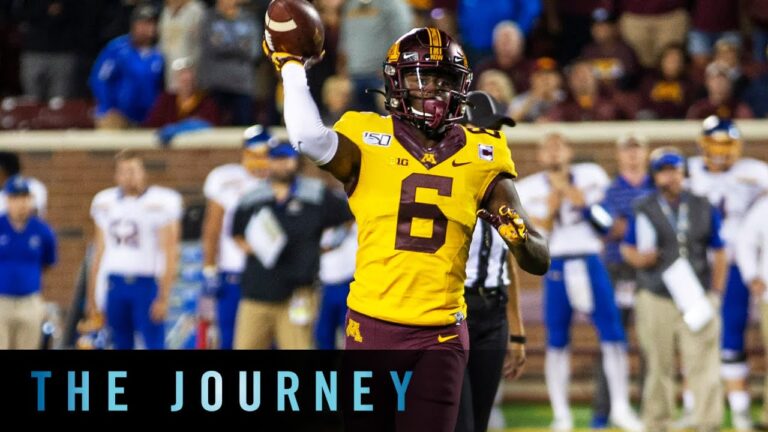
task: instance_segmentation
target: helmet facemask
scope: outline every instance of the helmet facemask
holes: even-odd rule
[[[715,172],[726,171],[741,157],[742,149],[742,144],[741,140],[731,138],[727,136],[720,136],[712,135],[702,137],[699,142],[707,168],[711,171]]]

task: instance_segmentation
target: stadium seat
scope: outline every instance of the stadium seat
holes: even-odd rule
[[[37,102],[16,98],[4,98],[0,104],[0,130],[29,129],[33,120],[37,117],[44,106]]]
[[[30,128],[35,129],[90,129],[94,127],[93,112],[93,106],[88,100],[64,100],[59,98],[55,98],[42,108],[37,116],[31,121]]]

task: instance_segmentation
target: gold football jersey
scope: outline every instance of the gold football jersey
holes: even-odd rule
[[[458,314],[467,315],[463,295],[466,263],[477,210],[490,186],[499,178],[517,176],[504,133],[497,131],[453,126],[441,142],[432,149],[423,148],[409,129],[401,122],[373,113],[347,112],[333,128],[357,144],[361,154],[361,164],[358,178],[350,194],[349,202],[358,224],[358,248],[355,274],[348,299],[348,306],[357,312],[385,321],[414,326],[441,326],[455,323]]]

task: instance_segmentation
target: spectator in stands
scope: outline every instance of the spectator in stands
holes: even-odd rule
[[[627,262],[638,270],[638,293],[636,301],[636,325],[639,342],[647,365],[642,398],[643,417],[647,430],[666,430],[674,412],[676,363],[675,350],[679,348],[688,385],[693,392],[694,406],[692,430],[720,430],[723,412],[723,390],[719,375],[719,359],[720,321],[717,294],[722,292],[725,284],[726,262],[723,240],[720,236],[721,215],[707,200],[684,190],[685,159],[675,148],[659,148],[651,154],[650,170],[657,190],[639,200],[634,207],[635,216],[630,223],[620,250]],[[712,253],[711,265],[707,253]]]
[[[53,230],[45,222],[34,215],[34,207],[29,183],[22,176],[13,176],[4,183],[3,192],[7,198],[7,213],[0,217],[0,286],[0,349],[41,349],[42,329],[45,311],[41,294],[43,272],[57,262],[57,242]]]
[[[568,122],[583,121],[607,121],[620,119],[620,112],[615,103],[600,94],[599,85],[591,63],[585,60],[577,60],[568,68],[567,77],[569,88],[569,94],[567,98],[553,107],[544,117],[547,121],[564,121]]]
[[[620,0],[620,6],[619,11],[621,15],[619,24],[622,37],[634,50],[641,65],[646,68],[655,68],[661,52],[667,46],[671,44],[684,44],[688,27],[689,17],[686,7],[688,0]]]
[[[346,111],[350,109],[353,101],[353,84],[347,77],[335,75],[337,76],[332,76],[325,80],[322,90],[323,114],[323,120],[326,125],[332,125],[336,123]]]
[[[592,16],[593,20],[591,31],[593,42],[583,48],[581,58],[591,61],[596,74],[602,86],[607,90],[624,89],[634,86],[639,67],[634,51],[620,37],[616,23],[616,17],[608,9],[600,8],[594,11]]]
[[[733,42],[733,40],[728,38],[721,38],[715,43],[714,50],[714,55],[712,63],[717,64],[726,69],[733,86],[733,93],[736,98],[741,98],[749,83],[749,79],[744,72],[742,66],[741,46]]]
[[[706,82],[705,82],[707,93],[706,97],[697,101],[689,108],[686,118],[691,119],[704,119],[711,115],[715,115],[721,118],[730,119],[744,119],[753,118],[753,113],[749,107],[734,96],[733,91],[733,84],[730,78],[728,69],[718,64],[712,63],[706,69]]]
[[[478,79],[477,90],[485,92],[491,96],[497,105],[498,112],[506,113],[511,102],[515,95],[515,89],[512,83],[506,74],[498,70],[491,69],[483,72],[479,75]]]
[[[25,176],[24,178],[29,188],[33,201],[33,208],[37,216],[44,217],[47,209],[47,189],[43,183],[32,177]],[[0,151],[0,185],[3,185],[10,178],[21,174],[21,162],[17,153],[5,151]],[[4,191],[0,188],[0,214],[5,213],[7,209],[7,197]]]
[[[768,118],[768,71],[759,77],[753,80],[752,82],[745,92],[744,97],[745,102],[747,103],[757,118]]]
[[[633,201],[653,190],[653,185],[647,171],[648,141],[645,137],[630,133],[621,136],[616,141],[616,158],[618,165],[618,173],[607,189],[602,206],[613,216],[613,225],[604,240],[605,247],[603,256],[615,293],[616,303],[619,309],[623,326],[627,331],[637,289],[636,272],[621,256],[619,246],[625,235],[629,221],[633,219]],[[596,388],[593,398],[593,416],[592,427],[605,427],[610,413],[610,399],[605,375],[602,368],[595,366]]]
[[[684,118],[689,107],[693,92],[692,85],[687,76],[687,58],[682,45],[670,45],[664,49],[661,55],[658,68],[646,77],[640,87],[641,109],[636,118],[641,119],[680,119]]]
[[[516,23],[522,35],[529,35],[542,11],[542,0],[458,0],[458,21],[462,44],[470,63],[475,65],[481,59],[491,55],[495,37],[496,27],[501,22],[508,21]]]
[[[480,61],[478,65],[474,69],[475,76],[479,76],[485,71],[491,69],[499,70],[508,75],[517,91],[522,91],[527,90],[529,86],[528,78],[530,66],[524,57],[525,41],[524,36],[518,25],[511,21],[503,21],[496,25],[493,34],[493,56]]]
[[[562,87],[563,81],[555,60],[548,57],[543,57],[535,60],[531,77],[531,89],[515,97],[511,102],[508,113],[516,122],[536,122],[554,106],[563,101],[566,95]]]
[[[313,3],[319,12],[325,30],[324,47],[325,54],[322,62],[315,65],[307,71],[308,84],[313,97],[319,107],[323,102],[324,98],[323,93],[324,84],[328,78],[338,74],[337,68],[339,61],[339,44],[341,20],[341,9],[345,0],[318,0]],[[267,76],[270,78],[275,77],[270,67]],[[352,93],[347,97],[352,97]]]
[[[96,124],[98,128],[123,128],[143,123],[157,96],[162,91],[164,62],[162,55],[155,45],[157,10],[149,4],[143,4],[133,10],[130,34],[118,37],[109,43],[102,51],[93,67],[89,81],[97,103],[96,112]]]
[[[323,185],[321,180],[308,178],[298,175],[299,155],[288,142],[282,142],[269,149],[268,181],[261,183],[242,198],[235,212],[232,233],[236,242],[246,254],[246,262],[241,281],[241,298],[236,320],[234,349],[268,349],[275,342],[280,349],[308,349],[312,347],[312,325],[316,316],[316,303],[313,285],[317,277],[320,259],[320,240],[325,229],[341,225],[353,219],[345,197],[339,196]],[[272,239],[270,243],[259,239]]]
[[[750,0],[748,3],[748,14],[751,20],[752,32],[752,38],[753,60],[763,65],[767,64],[768,40],[768,0]]]
[[[165,5],[161,13],[158,26],[159,36],[159,47],[165,59],[166,65],[172,65],[175,60],[182,58],[188,58],[197,63],[199,58],[200,42],[200,25],[205,13],[205,5],[199,0],[165,0]],[[176,85],[173,72],[167,67],[165,77],[165,86],[167,91],[174,92]]]
[[[688,51],[692,58],[694,68],[700,71],[704,69],[711,60],[715,44],[718,40],[725,39],[740,47],[742,43],[742,38],[739,30],[740,18],[740,1],[705,0],[694,0],[691,16],[691,28],[688,35]]]
[[[381,75],[381,59],[386,56],[390,41],[395,40],[412,28],[413,18],[411,11],[405,0],[358,0],[343,2],[339,47],[339,66],[336,73],[349,76],[353,83],[355,92],[355,110],[377,112],[376,95],[366,94],[365,89],[383,89],[383,81]]]
[[[75,70],[77,58],[76,53],[77,12],[75,0],[23,0],[15,2],[15,12],[22,31],[22,49],[20,74],[23,86],[24,94],[41,101],[56,97],[69,98],[73,96],[72,90],[74,83],[73,75]]]
[[[246,126],[254,122],[253,105],[255,63],[261,52],[260,42],[262,37],[261,20],[256,19],[250,12],[244,9],[239,0],[217,0],[215,7],[208,10],[200,28],[202,42],[199,72],[200,86],[211,94],[223,112],[224,124]]]
[[[144,123],[144,127],[158,128],[189,119],[203,120],[211,126],[216,126],[220,124],[219,110],[214,100],[204,91],[197,86],[196,67],[191,58],[181,58],[174,61],[170,68],[175,76],[176,88],[171,92],[167,91],[160,94],[155,101]]]
[[[591,34],[592,14],[595,9],[606,6],[605,0],[583,0],[579,1],[561,0],[546,0],[544,4],[545,22],[547,34],[556,38],[556,58],[560,64],[570,64],[571,61],[579,56],[583,49],[591,40]]]

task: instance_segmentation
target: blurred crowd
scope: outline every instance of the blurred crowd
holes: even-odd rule
[[[460,39],[475,71],[473,87],[489,92],[509,115],[520,122],[671,119],[703,119],[711,114],[724,118],[760,118],[768,115],[768,69],[765,58],[768,41],[768,0],[729,2],[714,0],[580,0],[315,0],[325,27],[325,60],[309,71],[311,91],[329,124],[347,109],[382,111],[380,96],[364,91],[383,87],[380,68],[389,44],[413,26],[435,25]],[[269,0],[1,0],[0,5],[0,121],[1,129],[94,127],[107,128],[147,127],[166,128],[161,136],[170,138],[180,131],[213,126],[262,124],[273,125],[280,123],[281,87],[261,51],[263,19]]]

